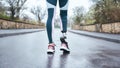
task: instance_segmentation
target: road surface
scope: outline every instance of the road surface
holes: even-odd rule
[[[71,52],[70,54],[63,54],[59,49],[61,44],[59,39],[60,37],[60,30],[56,29],[58,30],[55,30],[53,35],[55,44],[57,45],[56,47],[56,51],[54,55],[49,55],[46,53],[47,49],[48,41],[46,33],[46,31],[42,31],[33,33],[17,35],[14,36],[0,37],[0,68],[120,68],[120,44],[118,43],[107,41],[99,39],[76,34],[68,32],[67,35],[67,40],[69,43],[69,45]]]

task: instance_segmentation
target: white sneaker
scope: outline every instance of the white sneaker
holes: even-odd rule
[[[55,44],[53,43],[51,44],[49,44],[48,47],[47,53],[49,54],[53,54],[55,51]]]
[[[67,42],[63,43],[62,42],[60,50],[64,51],[65,52],[70,52],[70,50],[68,46]]]

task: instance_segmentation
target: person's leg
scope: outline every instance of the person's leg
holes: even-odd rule
[[[61,43],[61,47],[60,50],[61,50],[68,53],[70,52],[67,41],[65,40],[66,38],[65,34],[67,31],[67,17],[68,13],[67,15],[68,9],[68,0],[59,0],[60,11],[60,15],[62,23],[62,31],[61,31],[63,35],[60,39]]]
[[[53,43],[52,36],[52,29],[53,19],[55,7],[57,3],[57,0],[47,0],[48,13],[48,17],[46,25],[48,38],[49,42],[49,43]]]
[[[48,13],[48,17],[46,25],[48,38],[49,42],[47,53],[54,53],[55,51],[55,46],[54,48],[55,44],[53,43],[52,36],[52,30],[53,26],[52,28],[54,14],[56,3],[57,5],[57,0],[45,0],[47,1]]]
[[[67,31],[67,16],[68,4],[68,0],[59,0],[60,11],[60,15],[62,23],[62,33],[66,33]]]

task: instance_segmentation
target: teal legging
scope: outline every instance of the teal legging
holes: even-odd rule
[[[49,38],[49,43],[53,43],[52,36],[52,26],[53,20],[52,20],[54,16],[54,12],[56,4],[57,4],[57,0],[45,0],[47,1],[48,13],[48,17],[46,26],[47,30],[48,40]],[[60,15],[62,22],[62,31],[60,32],[65,33],[67,32],[67,14],[68,4],[68,0],[59,0],[60,14]]]

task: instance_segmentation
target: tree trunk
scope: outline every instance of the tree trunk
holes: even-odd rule
[[[96,31],[98,32],[102,32],[102,24],[100,23],[98,24],[96,24]]]
[[[11,11],[11,19],[14,20],[14,18],[15,12],[13,11]]]
[[[13,7],[13,6],[10,7],[11,15],[11,20],[14,20],[15,10]]]
[[[38,23],[41,23],[41,19],[39,15],[38,16]]]

